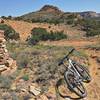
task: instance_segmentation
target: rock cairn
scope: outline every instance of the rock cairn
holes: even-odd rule
[[[4,35],[4,31],[0,30],[0,74],[2,74],[7,75],[12,73],[16,70],[17,66],[16,65],[16,61],[15,61],[10,57],[7,49],[6,46],[5,42],[6,42]]]

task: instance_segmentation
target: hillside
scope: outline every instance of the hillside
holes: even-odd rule
[[[18,20],[23,20],[33,22],[47,22],[51,23],[55,22],[53,23],[60,22],[58,23],[65,22],[68,20],[68,19],[70,15],[76,15],[74,17],[78,19],[85,18],[99,18],[100,16],[100,14],[93,11],[78,12],[66,12],[62,11],[57,7],[49,5],[44,5],[46,6],[43,6],[40,10],[33,12],[25,14],[21,16],[14,18]]]
[[[14,29],[15,29],[16,32],[20,33],[21,40],[25,41],[30,34],[32,29],[36,27],[46,28],[48,31],[52,31],[50,30],[55,31],[64,31],[65,34],[68,34],[69,37],[74,37],[75,38],[82,37],[85,33],[85,32],[78,29],[74,27],[70,27],[72,26],[62,24],[58,25],[51,24],[45,23],[30,23],[22,21],[7,20],[5,20],[5,24],[9,25]]]

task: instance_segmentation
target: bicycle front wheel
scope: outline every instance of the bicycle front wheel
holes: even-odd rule
[[[75,78],[76,78],[74,74],[72,72],[68,72],[68,71],[64,73],[64,77],[69,89],[75,93],[77,95],[82,98],[86,97],[87,93],[86,90],[81,82],[77,82]]]

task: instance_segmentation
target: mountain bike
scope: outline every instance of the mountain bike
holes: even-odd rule
[[[63,65],[67,68],[66,69],[64,73],[64,78],[66,82],[69,89],[77,95],[81,97],[82,98],[83,98],[87,96],[87,92],[83,84],[83,82],[89,83],[91,80],[91,76],[90,76],[88,68],[84,66],[69,58],[69,57],[73,52],[75,49],[74,48],[67,54],[69,55],[67,55],[60,61],[58,65],[61,66],[59,65]],[[65,60],[67,60],[69,65],[67,67],[67,63],[66,65]]]

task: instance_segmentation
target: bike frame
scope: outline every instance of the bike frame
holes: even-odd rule
[[[68,59],[68,65],[69,63],[68,67],[64,64],[62,65],[66,66],[68,72],[69,71],[70,71],[75,74],[77,81],[82,81],[83,80],[80,74],[76,69],[73,64],[71,59]]]

